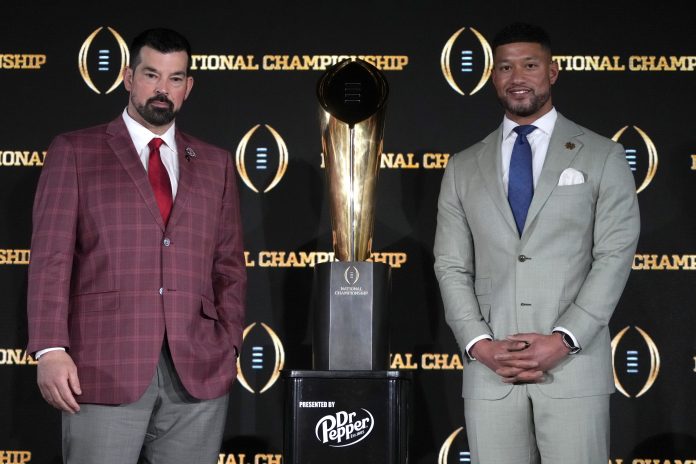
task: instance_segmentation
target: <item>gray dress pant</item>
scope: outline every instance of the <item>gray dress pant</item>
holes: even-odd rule
[[[186,392],[175,371],[168,348],[165,343],[153,380],[141,398],[136,403],[116,405],[81,404],[77,414],[62,413],[62,426],[63,463],[70,464],[217,464],[227,412],[228,395],[210,400],[199,400],[192,397]]]
[[[465,399],[465,417],[472,464],[607,464],[609,457],[609,395],[603,395],[573,398],[553,398],[546,396],[536,384],[515,385],[507,396],[498,400],[479,400]]]

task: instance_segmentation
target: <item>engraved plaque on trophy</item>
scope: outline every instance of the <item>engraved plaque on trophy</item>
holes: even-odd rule
[[[388,298],[390,283],[390,268],[387,264],[369,262],[372,251],[376,187],[383,142],[384,119],[388,88],[386,80],[380,71],[372,65],[362,60],[346,60],[336,64],[323,75],[318,84],[317,91],[320,107],[321,132],[331,217],[333,250],[337,262],[316,264],[313,293],[314,314],[313,323],[313,368],[319,370],[387,370],[389,365],[388,320]]]

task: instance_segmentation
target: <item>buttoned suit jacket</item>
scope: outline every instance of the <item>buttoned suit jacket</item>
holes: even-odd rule
[[[197,399],[211,399],[227,393],[236,374],[236,353],[241,350],[246,280],[238,195],[234,169],[229,153],[176,130],[176,138],[180,171],[178,190],[166,227],[163,221],[146,173],[121,116],[108,124],[61,135],[50,144],[35,196],[28,294],[29,353],[53,346],[65,346],[77,366],[82,392],[76,399],[84,403],[119,404],[137,401],[152,379],[166,336],[175,368],[186,390]]]
[[[531,332],[549,334],[554,327],[564,327],[576,337],[582,349],[578,354],[569,356],[548,373],[539,387],[549,397],[564,398],[608,394],[614,391],[608,323],[627,281],[638,239],[640,224],[635,183],[620,145],[570,121],[559,114],[550,141],[545,161],[535,189],[523,232],[520,238],[502,183],[501,151],[502,125],[483,140],[451,158],[443,176],[438,205],[437,226],[434,249],[436,274],[439,282],[446,318],[462,351],[475,337],[486,334],[500,340],[511,334]],[[463,397],[474,399],[496,399],[504,397],[513,388],[480,362],[468,362],[463,371]],[[584,183],[558,186],[561,173],[569,167],[583,173]]]

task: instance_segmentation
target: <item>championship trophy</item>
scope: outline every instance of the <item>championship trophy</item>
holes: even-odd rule
[[[337,261],[316,264],[314,272],[313,301],[313,371],[289,371],[284,374],[285,383],[284,464],[311,464],[316,463],[351,464],[358,462],[389,464],[404,464],[408,463],[409,413],[411,373],[389,369],[388,299],[391,269],[386,264],[367,261],[371,256],[376,184],[381,155],[385,105],[388,92],[386,80],[378,70],[367,62],[346,60],[334,65],[320,79],[317,89],[321,110],[321,132],[332,224],[333,249]]]
[[[378,69],[366,61],[348,59],[338,63],[326,71],[318,83],[317,92],[320,105],[320,120],[325,170],[328,185],[334,257],[338,261],[316,264],[315,269],[313,295],[314,312],[313,323],[313,367],[317,370],[386,370],[389,366],[388,298],[390,283],[390,268],[386,264],[369,262],[372,251],[376,186],[382,150],[385,109],[388,92],[386,79]]]

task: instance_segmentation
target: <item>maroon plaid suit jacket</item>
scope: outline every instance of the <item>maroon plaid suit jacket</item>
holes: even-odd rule
[[[235,352],[241,349],[246,278],[235,171],[229,153],[177,131],[176,136],[180,168],[179,187],[167,226],[165,227],[145,171],[121,116],[111,123],[58,136],[50,145],[36,193],[33,215],[32,253],[29,271],[28,309],[30,354],[48,347],[65,346],[76,363],[83,393],[77,399],[84,403],[120,404],[134,402],[141,396],[153,377],[166,333],[175,367],[188,393],[205,400],[226,394],[236,375]],[[186,160],[187,147],[196,155]]]

